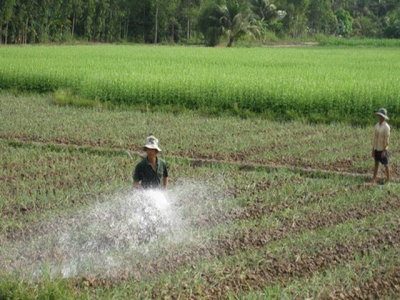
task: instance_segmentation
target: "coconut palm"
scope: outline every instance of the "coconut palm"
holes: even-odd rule
[[[251,24],[250,19],[250,13],[247,9],[247,6],[241,6],[237,0],[228,0],[226,4],[220,5],[215,5],[214,15],[209,17],[218,21],[219,26],[221,31],[228,36],[228,42],[227,47],[231,47],[234,43],[244,35],[248,35],[252,37],[255,37],[259,35],[258,27]]]
[[[263,20],[267,22],[268,22],[275,18],[276,18],[276,8],[274,4],[271,4],[269,0],[250,0],[249,2],[250,8],[257,19]]]
[[[384,30],[385,36],[389,38],[400,38],[400,9],[397,9],[397,11],[394,11],[388,15],[385,19],[386,27]]]

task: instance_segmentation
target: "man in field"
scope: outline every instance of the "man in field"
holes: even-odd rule
[[[158,152],[161,152],[161,150],[158,146],[158,139],[151,135],[146,138],[146,142],[143,148],[147,155],[143,160],[136,165],[133,175],[134,187],[137,188],[149,189],[152,188],[156,189],[161,188],[167,189],[168,185],[168,172],[167,167],[165,161],[157,157]]]
[[[373,140],[372,156],[375,160],[374,171],[372,180],[371,184],[374,185],[376,184],[376,179],[379,167],[379,163],[383,164],[386,172],[387,184],[390,185],[390,174],[388,148],[389,144],[390,128],[389,124],[387,124],[386,120],[389,120],[386,109],[382,108],[375,113],[379,121],[375,126]]]

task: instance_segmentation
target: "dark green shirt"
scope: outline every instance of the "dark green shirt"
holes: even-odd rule
[[[148,188],[162,188],[162,177],[168,177],[168,172],[167,167],[165,161],[157,157],[156,164],[157,168],[155,171],[153,168],[147,157],[140,162],[136,165],[133,175],[133,181],[140,181],[143,188],[147,189]]]

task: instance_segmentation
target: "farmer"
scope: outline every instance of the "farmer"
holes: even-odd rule
[[[146,138],[146,142],[143,148],[147,155],[142,161],[137,164],[133,173],[133,184],[135,188],[141,188],[145,189],[154,188],[162,188],[167,189],[168,185],[168,172],[167,167],[165,161],[157,157],[157,155],[161,150],[158,146],[158,139],[151,135]]]
[[[385,120],[389,120],[386,109],[382,108],[375,112],[375,114],[379,121],[375,126],[373,141],[372,156],[375,160],[374,171],[372,180],[371,184],[374,185],[376,184],[376,179],[379,167],[379,163],[383,164],[385,168],[386,172],[387,184],[390,185],[390,178],[389,157],[387,149],[389,145],[390,127]]]

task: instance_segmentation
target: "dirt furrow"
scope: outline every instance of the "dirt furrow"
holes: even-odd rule
[[[387,270],[383,270],[379,273],[376,272],[373,277],[375,277],[365,283],[344,288],[336,290],[329,295],[326,295],[321,298],[321,300],[332,300],[341,299],[358,300],[381,299],[384,297],[393,297],[393,299],[397,299],[394,297],[399,297],[400,293],[400,264],[399,264],[393,268],[395,269]]]
[[[239,251],[249,251],[265,246],[271,241],[283,239],[291,234],[296,234],[308,230],[315,230],[325,227],[332,226],[355,219],[361,219],[369,216],[376,215],[391,211],[397,211],[400,207],[400,201],[395,202],[385,202],[369,209],[355,208],[345,212],[328,212],[322,215],[310,215],[305,221],[294,226],[292,220],[288,219],[283,221],[281,228],[258,233],[254,230],[250,228],[246,232],[236,233],[234,232],[220,240],[215,240],[206,245],[188,249],[184,249],[179,253],[167,253],[159,257],[154,257],[151,262],[144,261],[130,267],[124,272],[125,276],[118,278],[113,278],[105,281],[116,283],[132,276],[138,280],[142,280],[144,275],[149,278],[154,274],[173,272],[179,268],[186,265],[187,268],[193,268],[200,259],[205,259],[222,258],[227,255],[233,255]],[[393,239],[393,233],[387,233],[388,239]],[[400,231],[394,237],[394,241],[400,237]],[[400,219],[395,221],[400,224]]]
[[[291,209],[302,208],[306,206],[322,202],[328,202],[330,198],[334,198],[338,197],[342,193],[338,190],[333,191],[324,191],[316,192],[305,194],[294,201],[287,202],[273,203],[272,204],[268,202],[260,195],[253,196],[253,199],[251,205],[244,204],[243,208],[229,213],[229,217],[232,219],[256,219],[275,212]],[[348,187],[347,192],[348,194],[360,192],[368,187],[361,185],[355,185]],[[231,192],[233,197],[238,197],[234,188]],[[264,190],[273,189],[277,187],[271,187],[269,188],[264,188]],[[261,190],[258,187],[259,184],[257,184],[257,190]],[[390,191],[388,191],[389,195],[390,198]],[[290,184],[289,182],[284,184]]]
[[[301,254],[301,249],[293,249],[291,258],[271,255],[267,252],[262,260],[255,261],[247,258],[245,262],[238,263],[236,267],[230,267],[225,264],[224,269],[213,269],[206,273],[198,274],[197,279],[189,278],[181,278],[177,286],[173,286],[163,283],[155,283],[147,295],[152,299],[226,299],[227,292],[234,293],[262,290],[269,286],[277,284],[285,286],[294,278],[310,277],[313,273],[336,267],[342,264],[350,262],[356,255],[362,255],[366,253],[374,253],[385,247],[400,247],[400,227],[396,230],[388,233],[384,230],[373,233],[368,240],[361,243],[337,244],[332,247],[327,247],[312,255]],[[398,273],[394,273],[374,283],[369,283],[363,293],[364,299],[372,298],[376,299],[375,295],[379,295],[396,292],[398,288]],[[84,278],[82,279],[75,279],[74,284],[79,286],[94,287],[101,285],[116,285],[119,281],[115,279],[97,279]],[[360,299],[351,297],[352,293],[348,290],[347,294],[338,291],[339,298],[343,293],[346,299]],[[196,292],[190,290],[191,283],[199,287]],[[336,298],[336,292],[332,297]],[[297,299],[298,295],[292,295]]]
[[[281,218],[281,225],[279,229],[274,229],[258,232],[256,228],[248,228],[246,232],[231,233],[232,239],[226,239],[215,241],[215,245],[210,248],[215,249],[219,251],[213,251],[212,255],[215,256],[231,254],[239,250],[244,250],[250,247],[262,247],[272,241],[284,238],[290,234],[294,234],[309,230],[315,230],[326,227],[333,226],[352,220],[358,220],[373,215],[377,215],[400,209],[400,202],[396,199],[390,199],[389,201],[385,201],[376,206],[366,207],[355,206],[350,208],[346,208],[342,211],[338,211],[333,209],[324,211],[324,213],[316,212],[311,213],[301,220],[295,220],[291,218]],[[255,217],[254,215],[242,213],[241,215],[242,219]]]
[[[342,165],[339,161],[339,166],[331,165],[325,169],[316,169],[309,166],[304,167],[301,163],[293,163],[289,162],[286,164],[270,162],[259,163],[253,162],[247,162],[241,159],[226,159],[213,154],[212,156],[191,152],[190,155],[183,155],[182,153],[176,152],[165,156],[178,159],[183,158],[190,161],[194,167],[212,164],[223,164],[236,165],[245,170],[251,170],[257,168],[264,168],[269,170],[286,169],[293,172],[299,172],[304,175],[308,175],[316,177],[343,176],[344,177],[359,177],[367,179],[369,174],[347,172],[343,171]],[[2,139],[11,146],[17,147],[26,146],[49,146],[54,150],[55,148],[76,150],[99,154],[103,153],[109,155],[115,155],[121,153],[125,156],[128,151],[132,155],[141,155],[140,147],[137,147],[133,150],[129,149],[125,150],[117,147],[111,147],[110,149],[108,144],[103,144],[98,141],[93,141],[87,144],[72,142],[68,140],[61,139],[49,140],[38,140],[27,137],[22,137],[15,140],[11,137],[5,136],[0,136],[0,139]],[[397,178],[392,178],[392,182],[397,182]],[[395,169],[392,174],[395,175]]]
[[[219,299],[223,298],[227,290],[236,292],[256,289],[260,290],[269,285],[278,283],[284,287],[292,277],[306,277],[311,275],[315,272],[321,271],[325,269],[332,268],[349,261],[357,254],[361,254],[376,251],[386,245],[392,247],[396,247],[400,246],[400,228],[396,231],[392,232],[381,232],[375,235],[368,240],[362,243],[346,244],[338,244],[334,247],[324,249],[314,255],[299,255],[291,260],[286,260],[281,257],[276,257],[267,254],[262,263],[255,262],[251,265],[245,267],[248,269],[240,268],[232,270],[229,269],[225,271],[230,276],[222,280],[217,280],[215,274],[209,274],[205,276],[207,281],[211,287],[204,291],[208,298],[214,298]],[[375,293],[375,291],[369,291],[368,295]],[[296,248],[292,251],[296,254]],[[273,263],[264,263],[269,261]],[[389,279],[394,281],[394,278]]]

